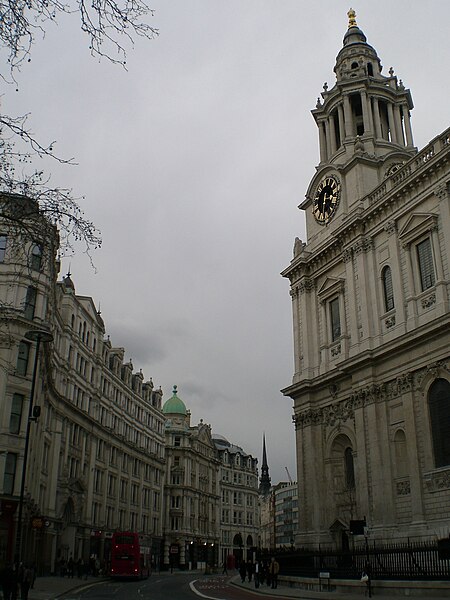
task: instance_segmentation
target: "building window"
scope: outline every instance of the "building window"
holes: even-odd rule
[[[0,235],[0,262],[4,262],[6,252],[7,236],[5,235]]]
[[[395,432],[394,441],[395,455],[396,473],[397,477],[404,477],[408,475],[408,460],[406,448],[406,438],[405,434],[403,430],[400,429]]]
[[[336,299],[331,300],[329,304],[330,313],[331,329],[331,337],[332,341],[336,341],[341,335],[340,315],[339,304],[339,298],[334,298]]]
[[[171,508],[173,508],[177,509],[181,507],[181,497],[179,496],[171,496]]]
[[[108,495],[110,496],[114,496],[116,491],[116,477],[110,474],[108,476]]]
[[[7,453],[6,457],[5,466],[4,476],[3,489],[4,494],[12,495],[14,491],[15,477],[16,472],[17,456],[15,453]]]
[[[435,276],[431,244],[430,238],[426,238],[416,246],[418,259],[421,284],[421,290],[423,291],[432,287],[435,285]]]
[[[350,490],[355,488],[355,477],[354,466],[353,451],[351,447],[347,447],[344,452],[345,475],[346,489]]]
[[[383,268],[382,274],[383,290],[384,294],[385,310],[386,312],[394,308],[394,299],[391,268],[387,266]]]
[[[35,243],[32,248],[31,250],[30,259],[30,265],[31,269],[36,271],[40,271],[42,266],[42,246],[39,244]]]
[[[27,374],[29,358],[30,350],[30,344],[22,341],[19,345],[17,361],[16,369],[16,373],[21,376],[26,376]]]
[[[12,399],[10,419],[9,428],[9,432],[13,434],[18,434],[20,431],[24,395],[15,393]]]
[[[429,391],[429,404],[431,427],[435,466],[440,467],[450,465],[450,382],[443,379],[437,379],[432,385]]]
[[[181,445],[181,437],[179,436],[175,436],[174,439],[174,446],[176,447],[180,447]]]
[[[35,287],[29,286],[27,290],[24,307],[24,312],[25,318],[30,319],[28,320],[33,320],[35,313],[37,294],[37,290]]]

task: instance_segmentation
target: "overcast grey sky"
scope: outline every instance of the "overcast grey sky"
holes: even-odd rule
[[[57,139],[58,154],[77,158],[77,168],[49,164],[54,184],[73,188],[75,195],[86,195],[80,205],[103,233],[103,248],[94,254],[96,273],[82,253],[69,261],[77,294],[90,295],[100,307],[113,345],[124,346],[135,367],[163,388],[165,401],[176,383],[195,424],[202,418],[221,434],[261,460],[262,435],[265,431],[272,482],[286,479],[285,466],[296,478],[294,433],[291,401],[278,391],[291,383],[293,369],[291,311],[288,282],[278,274],[290,262],[295,235],[305,240],[304,219],[298,208],[318,162],[317,129],[310,114],[326,80],[331,88],[335,81],[333,69],[347,26],[348,0],[322,0],[314,3],[296,0],[148,0],[155,13],[151,23],[161,31],[154,41],[138,40],[128,57],[128,71],[91,57],[75,16],[67,16],[35,45],[32,60],[19,75],[19,92],[8,89],[1,103],[8,113],[32,112],[30,124],[42,141]],[[412,120],[415,145],[421,148],[450,124],[449,32],[450,1],[425,2],[417,0],[361,0],[354,5],[358,24],[377,51],[387,74],[390,65],[411,91],[415,105]],[[62,275],[69,270],[68,260],[63,261]]]

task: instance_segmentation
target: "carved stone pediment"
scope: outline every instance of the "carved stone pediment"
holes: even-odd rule
[[[431,231],[437,227],[437,215],[429,213],[413,213],[408,219],[399,232],[399,237],[403,244],[407,245],[420,236],[429,231]]]
[[[321,302],[325,301],[332,296],[340,293],[344,290],[345,280],[343,279],[331,277],[327,277],[323,283],[320,287],[317,294]]]

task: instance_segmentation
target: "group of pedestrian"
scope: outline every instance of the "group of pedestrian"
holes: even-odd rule
[[[0,583],[2,590],[4,600],[28,600],[28,595],[30,588],[33,588],[36,575],[34,566],[24,563],[16,564],[18,563],[8,563],[0,572]]]
[[[276,589],[278,585],[278,578],[280,566],[275,557],[272,557],[271,562],[263,561],[257,561],[254,563],[250,560],[246,562],[242,561],[239,567],[239,573],[241,578],[241,582],[244,583],[247,579],[250,584],[253,578],[255,588],[265,584],[273,589]]]
[[[105,572],[105,568],[95,556],[92,556],[86,561],[81,557],[76,560],[75,561],[71,555],[67,561],[62,557],[58,562],[59,574],[63,577],[73,578],[75,575],[80,579],[87,579],[89,574],[95,577],[101,575]]]

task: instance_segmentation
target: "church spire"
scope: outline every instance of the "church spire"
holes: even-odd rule
[[[268,495],[270,493],[271,485],[271,479],[269,475],[269,469],[267,459],[265,437],[265,433],[263,436],[263,452],[262,461],[260,482],[259,489],[259,493],[264,496]]]

